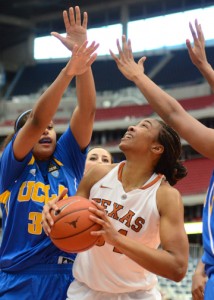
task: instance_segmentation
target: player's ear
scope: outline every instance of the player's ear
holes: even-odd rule
[[[152,152],[155,154],[162,154],[164,151],[164,146],[160,144],[153,144],[151,148]]]

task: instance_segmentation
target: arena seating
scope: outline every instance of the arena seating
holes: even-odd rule
[[[157,84],[165,87],[169,86],[182,84],[183,85],[188,85],[191,83],[199,83],[204,80],[199,71],[194,67],[189,58],[187,49],[182,50],[174,50],[170,51],[170,55],[171,59],[158,70],[158,72],[154,72],[155,69],[163,60],[164,62],[169,52],[152,54],[153,53],[146,53],[147,59],[145,63],[145,74],[153,74],[152,78]],[[55,62],[54,61],[50,62],[43,61],[39,62],[35,62],[35,65],[25,67],[20,71],[21,75],[16,84],[12,92],[12,96],[35,93],[40,89],[42,85],[49,85],[56,77],[62,68],[66,65],[67,59],[65,61]],[[115,63],[112,59],[104,60],[99,59],[95,62],[92,67],[96,84],[97,91],[115,91],[122,88],[133,86],[133,83],[125,78],[119,71]],[[207,55],[211,64],[214,63],[213,47],[206,47]],[[141,57],[136,57],[136,62],[139,58]],[[72,81],[72,86],[75,84]]]
[[[188,160],[184,162],[184,164],[187,168],[188,172],[188,175],[179,182],[176,184],[176,188],[180,191],[182,195],[191,195],[202,194],[206,193],[209,183],[213,169],[213,165],[209,159],[203,158],[197,158],[189,160]]]

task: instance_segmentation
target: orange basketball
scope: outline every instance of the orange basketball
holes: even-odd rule
[[[59,211],[51,211],[51,214],[54,221],[54,225],[53,225],[50,233],[50,237],[53,243],[60,249],[66,252],[71,253],[77,253],[88,249],[92,247],[97,241],[99,237],[90,235],[90,231],[96,231],[101,229],[101,225],[98,224],[89,219],[89,215],[93,214],[87,209],[90,207],[95,207],[88,199],[78,196],[72,196],[74,197],[69,197],[58,202],[57,205],[59,207]]]

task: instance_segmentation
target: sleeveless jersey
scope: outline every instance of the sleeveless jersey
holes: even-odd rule
[[[210,182],[208,190],[204,207],[203,212],[203,244],[204,254],[203,252],[202,260],[205,265],[206,273],[209,275],[214,272],[214,171],[213,173]]]
[[[54,246],[49,237],[47,237],[42,228],[42,212],[44,204],[58,195],[64,187],[68,187],[68,196],[72,196],[76,193],[77,187],[82,177],[84,170],[86,155],[86,151],[82,153],[69,127],[66,131],[60,138],[57,143],[53,156],[49,161],[37,162],[34,158],[31,151],[21,162],[16,160],[13,154],[12,146],[14,139],[8,144],[3,153],[1,158],[0,173],[0,202],[2,211],[3,223],[3,234],[0,252],[0,270],[8,272],[16,272],[38,264],[57,264],[65,257],[74,259],[77,254],[72,254],[64,253]]]
[[[160,243],[159,230],[160,218],[156,203],[156,192],[161,183],[163,176],[154,173],[147,183],[141,188],[126,192],[124,190],[120,179],[125,162],[122,162],[113,169],[93,186],[90,193],[90,198],[104,206],[107,214],[116,230],[125,235],[149,247],[157,249]],[[125,293],[140,290],[150,290],[157,282],[157,277],[153,274],[143,268],[111,245],[101,241],[99,247],[97,245],[86,251],[78,254],[74,264],[73,270],[74,278],[85,284],[90,288],[97,291],[115,293]]]

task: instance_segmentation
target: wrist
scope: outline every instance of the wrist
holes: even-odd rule
[[[65,77],[71,80],[75,75],[70,69],[68,72],[67,67],[67,66],[63,68],[61,72],[61,73],[63,76],[64,77]]]
[[[206,73],[212,70],[213,70],[210,64],[206,61],[202,62],[201,62],[196,65],[197,67],[201,72],[202,73]]]
[[[206,277],[206,274],[203,272],[204,273],[200,272],[196,272],[191,276],[194,277]]]

